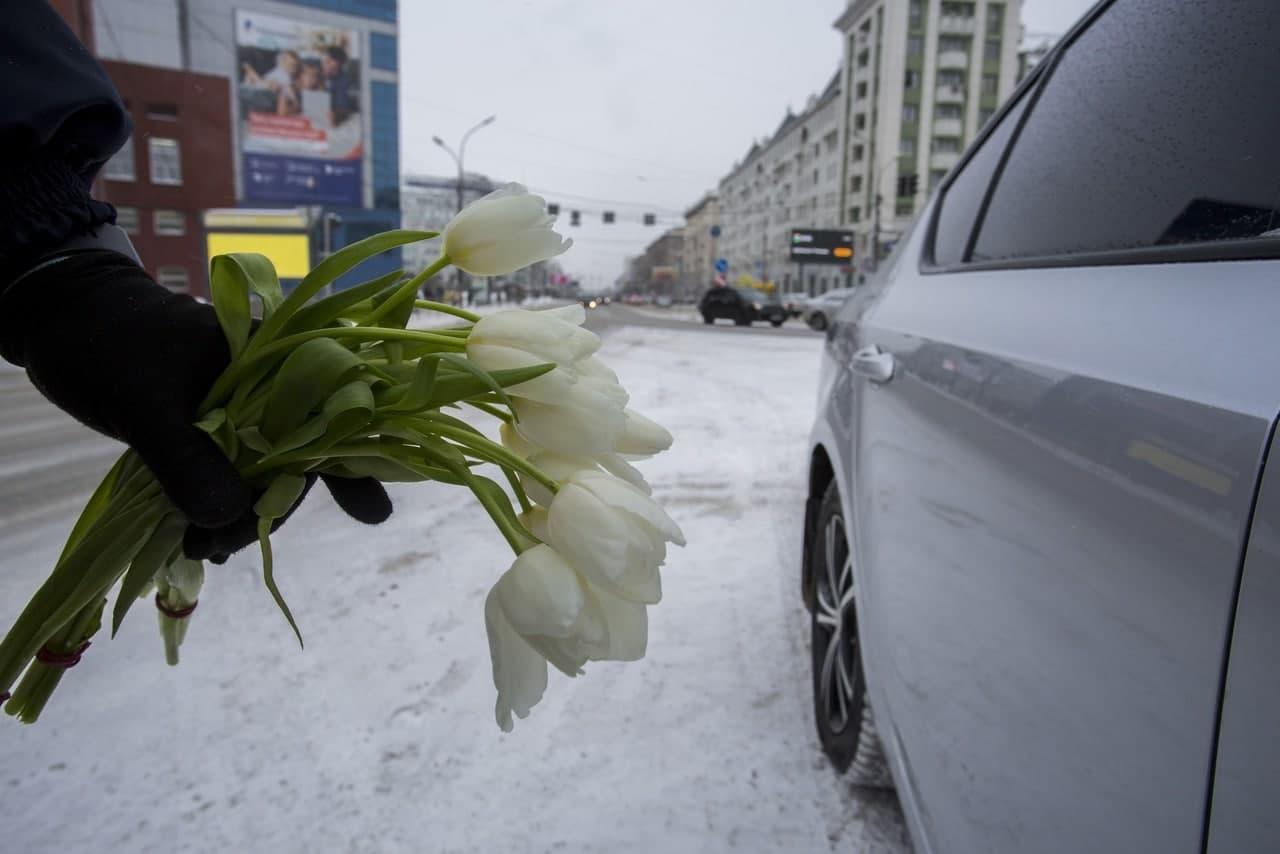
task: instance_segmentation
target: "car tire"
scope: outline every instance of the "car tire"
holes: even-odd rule
[[[811,615],[811,657],[815,722],[821,746],[833,766],[854,785],[878,788],[893,788],[867,696],[857,618],[857,603],[850,539],[836,485],[833,481],[823,498],[809,544],[814,603]]]
[[[710,325],[714,323],[714,317],[709,314],[703,314],[703,320],[704,324]]]
[[[771,325],[775,328],[781,327],[784,322],[784,318],[775,318],[770,320]]]
[[[814,331],[825,331],[828,325],[828,321],[824,313],[820,312],[816,312],[809,317],[808,324]]]

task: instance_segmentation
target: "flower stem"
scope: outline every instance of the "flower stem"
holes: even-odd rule
[[[430,265],[403,285],[390,297],[361,321],[361,326],[374,326],[379,321],[407,299],[413,299],[418,290],[424,282],[449,265],[450,261],[447,255],[442,255]]]
[[[447,304],[429,300],[417,299],[415,302],[415,307],[454,316],[473,323],[480,320],[481,316],[475,313],[453,306]]]
[[[495,463],[523,472],[536,480],[554,494],[559,491],[559,484],[543,471],[499,444],[478,433],[474,433],[431,419],[413,419],[420,422],[426,431],[452,440],[472,451],[477,455]]]

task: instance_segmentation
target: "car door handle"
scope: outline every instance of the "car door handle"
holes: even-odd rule
[[[858,350],[854,355],[852,367],[855,372],[877,383],[886,383],[894,377],[895,363],[891,353],[885,352],[875,345]]]

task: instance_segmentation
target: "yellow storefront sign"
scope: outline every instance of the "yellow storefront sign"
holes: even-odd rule
[[[308,236],[304,234],[284,234],[216,232],[208,234],[207,245],[210,259],[216,255],[234,252],[255,252],[267,256],[276,268],[277,274],[281,279],[300,279],[310,271],[310,253]]]

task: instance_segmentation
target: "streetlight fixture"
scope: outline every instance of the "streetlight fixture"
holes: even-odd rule
[[[496,115],[490,115],[464,133],[456,153],[438,136],[432,136],[433,142],[451,156],[457,166],[456,195],[456,213],[460,213],[464,206],[464,163],[465,149],[468,139],[477,131],[493,123],[496,119]],[[459,290],[466,290],[467,279],[464,271],[458,270],[456,272]]]
[[[457,197],[456,212],[460,212],[463,206],[464,158],[467,141],[476,131],[493,123],[496,119],[496,115],[490,115],[464,133],[456,153],[438,136],[433,136],[433,142],[447,152],[455,162],[457,169],[457,184],[456,189]]]

